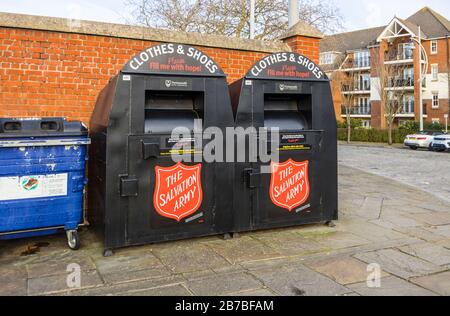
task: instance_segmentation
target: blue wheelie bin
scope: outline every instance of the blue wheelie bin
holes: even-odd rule
[[[69,248],[76,250],[81,246],[77,230],[79,225],[83,223],[83,211],[85,187],[87,183],[86,174],[87,146],[90,142],[87,129],[82,122],[68,121],[62,118],[18,119],[0,118],[0,240],[39,236],[52,234],[64,229],[67,235]]]

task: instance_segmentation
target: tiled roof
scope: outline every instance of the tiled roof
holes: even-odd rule
[[[444,37],[450,35],[450,21],[438,13],[428,7],[424,7],[424,8],[417,12],[406,20],[416,25],[420,25],[423,31],[429,38],[433,38]]]
[[[385,28],[385,26],[373,28],[360,30],[346,33],[342,33],[330,36],[326,36],[321,42],[321,52],[333,51],[344,52],[351,50],[355,50],[365,48],[369,45],[375,43],[377,38]]]
[[[336,51],[343,52],[365,48],[370,45],[375,43],[378,37],[387,26],[373,28],[364,29],[346,33],[341,33],[325,37],[321,42],[321,52]],[[405,20],[399,19],[407,27],[416,34],[418,34],[419,25],[420,26],[423,39],[424,38],[433,38],[444,37],[450,35],[450,21],[438,13],[427,7],[423,8]]]

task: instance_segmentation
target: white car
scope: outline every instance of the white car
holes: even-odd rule
[[[414,150],[416,150],[419,148],[426,148],[430,150],[432,150],[432,144],[435,137],[436,136],[443,135],[443,133],[441,132],[429,131],[423,131],[416,134],[406,136],[405,140],[404,141],[404,145]]]
[[[450,151],[450,135],[444,134],[442,135],[436,136],[433,141],[433,142],[432,146],[433,150],[441,152],[448,151]]]

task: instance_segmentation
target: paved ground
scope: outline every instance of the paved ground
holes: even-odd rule
[[[339,193],[341,218],[334,229],[320,225],[243,234],[241,238],[227,241],[214,237],[118,250],[113,258],[103,258],[101,241],[91,232],[85,230],[82,234],[83,248],[76,253],[66,249],[64,236],[12,241],[0,243],[0,295],[245,295],[450,295],[450,203],[438,199],[433,195],[388,179],[340,165]],[[74,262],[81,267],[81,289],[71,289],[67,288],[67,267]],[[366,282],[368,275],[367,266],[372,263],[378,263],[382,270],[380,288],[369,288]],[[26,255],[28,246],[40,246],[40,252]],[[341,148],[341,160],[346,153],[347,148]]]
[[[391,148],[381,144],[364,144],[359,143],[348,145],[341,144],[339,147],[339,162],[344,165],[370,172],[379,175],[394,179],[403,183],[415,186],[420,189],[431,193],[450,202],[450,153],[429,152],[428,150],[420,150],[414,151],[401,145],[396,145]]]

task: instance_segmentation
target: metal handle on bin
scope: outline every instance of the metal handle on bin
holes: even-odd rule
[[[260,186],[261,178],[261,174],[252,169],[245,169],[245,180],[248,187],[252,189]]]
[[[151,142],[147,142],[143,141],[142,144],[142,151],[143,159],[146,160],[152,158],[156,158],[159,156],[160,152],[160,145],[159,143]]]

